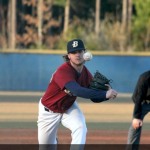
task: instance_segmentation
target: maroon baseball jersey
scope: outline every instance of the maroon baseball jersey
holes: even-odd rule
[[[76,99],[76,96],[72,95],[70,95],[65,88],[65,84],[71,81],[73,81],[77,82],[80,86],[88,88],[92,80],[92,76],[91,74],[85,66],[83,66],[83,69],[81,74],[79,77],[75,69],[71,66],[70,62],[66,62],[59,67],[53,75],[46,91],[43,97],[42,96],[42,101],[41,101],[44,106],[48,108],[54,112],[63,113],[67,110],[69,109]]]

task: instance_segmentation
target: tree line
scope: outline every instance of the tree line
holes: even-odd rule
[[[0,49],[12,49],[10,50],[19,49],[52,49],[57,50],[66,49],[66,45],[68,41],[75,38],[79,38],[83,40],[87,48],[91,50],[119,51],[150,51],[150,0],[81,0],[38,0],[0,0]]]

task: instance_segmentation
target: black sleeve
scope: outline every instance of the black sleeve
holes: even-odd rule
[[[143,100],[145,95],[146,95],[146,89],[147,91],[146,87],[146,83],[144,82],[146,82],[144,77],[145,77],[143,73],[139,78],[139,79],[135,88],[132,98],[135,104],[133,113],[133,117],[136,118],[140,119],[141,115],[142,108],[141,104]]]
[[[73,95],[84,98],[91,99],[96,99],[98,98],[102,100],[102,101],[106,100],[106,91],[102,91],[98,90],[98,91],[90,89],[83,87],[80,86],[77,82],[73,81],[66,83],[65,88],[70,91]]]

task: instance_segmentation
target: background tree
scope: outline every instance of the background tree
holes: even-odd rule
[[[7,43],[7,18],[6,20],[7,17],[7,13],[8,3],[9,2],[5,1],[6,2],[0,1],[0,48],[2,49],[6,49],[8,44]]]
[[[120,42],[119,46],[120,44],[120,49],[121,51],[125,51],[125,42],[124,35],[126,31],[127,19],[127,0],[122,0],[122,18],[121,29],[120,40],[119,44]]]
[[[15,49],[16,43],[16,0],[12,0],[11,3],[12,1],[11,8],[12,6],[11,11],[11,43],[10,47],[12,50]]]
[[[43,4],[43,0],[39,0],[38,3],[38,42],[40,50],[42,47],[41,48],[42,44],[42,32],[43,18],[43,11],[42,10],[43,6],[42,8]]]
[[[131,32],[132,20],[132,6],[133,8],[132,0],[128,0],[128,15],[127,26],[128,38],[129,36],[128,40],[129,38],[128,42],[129,40],[129,46],[128,48],[131,52],[132,48],[131,50],[132,46],[131,44],[132,44]]]
[[[12,1],[10,0],[8,1],[8,5],[7,18],[7,30],[6,28],[7,32],[7,48],[10,48],[11,44],[11,27],[12,19],[11,15],[12,11]],[[9,21],[8,22],[8,20],[9,20]]]
[[[40,35],[42,38],[43,47],[41,48],[53,48],[56,40],[57,40],[57,35],[54,31],[54,27],[58,27],[60,24],[60,22],[59,21],[54,19],[53,16],[53,12],[52,10],[53,4],[52,0],[43,0],[42,7],[43,12],[42,12],[41,16],[40,27],[37,26],[39,25],[38,18],[38,0],[23,0],[23,4],[25,8],[31,11],[26,14],[22,14],[22,17],[26,22],[24,34],[23,32],[22,35],[18,35],[17,37],[18,45],[21,41],[22,45],[23,45],[28,48],[39,48],[39,36]],[[38,29],[42,27],[42,31],[41,30],[38,32]],[[42,33],[41,35],[41,31]],[[40,34],[38,35],[38,33]]]
[[[131,32],[131,26],[132,12],[132,0],[128,0],[128,18],[127,16],[128,20],[127,21],[128,29],[129,35]]]
[[[133,18],[132,33],[133,37],[131,38],[133,38],[134,50],[139,51],[150,51],[150,8],[149,10],[150,6],[150,0],[145,0],[143,3],[143,0],[133,0],[133,2],[135,6],[136,13]]]
[[[95,18],[95,32],[97,36],[99,35],[100,21],[100,6],[101,0],[96,0],[96,4],[95,5],[96,9]]]
[[[126,27],[127,23],[126,24],[127,20],[127,0],[122,0],[122,28],[124,29]]]
[[[64,30],[63,31],[65,35],[68,29],[69,22],[69,18],[70,14],[69,16],[70,12],[70,0],[66,0],[65,12],[64,17],[65,15],[64,22]]]
[[[12,43],[13,45],[15,42],[11,39],[16,36],[15,41],[16,39],[16,48],[22,48],[26,49],[30,48],[55,49],[66,49],[66,45],[67,41],[73,38],[81,38],[90,50],[105,50],[126,51],[131,50],[150,51],[150,25],[149,20],[150,16],[149,14],[150,0],[144,0],[144,4],[142,0],[122,0],[97,0],[93,1],[87,0],[78,0],[70,1],[68,12],[64,10],[68,5],[67,0],[42,0],[42,5],[39,4],[40,0],[17,0],[16,6],[12,4],[12,0],[0,0],[0,48],[9,48],[13,49]],[[15,21],[12,16],[14,12],[16,19],[16,26]],[[98,5],[96,5],[96,1],[101,3]],[[95,6],[99,6],[98,10]],[[16,10],[12,10],[13,7]]]

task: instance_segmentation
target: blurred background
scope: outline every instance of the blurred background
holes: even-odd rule
[[[65,50],[67,41],[74,38],[81,38],[84,42],[86,46],[89,50],[116,51],[149,51],[150,49],[150,0],[144,0],[146,1],[138,0],[81,0],[83,1],[77,0],[72,1],[70,0],[0,0],[0,50],[9,49],[13,50],[16,49],[22,50],[20,49],[58,49]]]
[[[66,54],[66,45],[68,41],[77,38],[82,39],[85,44],[85,47],[94,55],[92,61],[85,63],[93,75],[97,69],[98,71],[115,81],[111,85],[119,92],[125,92],[132,93],[138,77],[142,72],[149,69],[150,59],[149,60],[150,52],[150,0],[145,0],[144,2],[141,0],[84,0],[76,0],[72,1],[68,0],[0,0],[0,71],[1,69],[0,78],[0,90],[29,91],[45,91],[52,74],[63,61],[61,58],[62,54]]]
[[[126,143],[126,136],[132,118],[133,104],[131,98],[133,92],[137,81],[140,74],[150,69],[150,0],[74,0],[0,0],[0,103],[1,107],[0,112],[0,129],[3,134],[0,138],[0,143],[17,143],[17,139],[22,144],[26,135],[21,139],[20,135],[11,141],[14,134],[14,130],[8,130],[8,128],[30,129],[34,129],[34,141],[29,141],[37,144],[37,128],[36,124],[38,113],[38,101],[43,95],[47,87],[52,75],[63,62],[62,55],[66,53],[66,46],[68,41],[78,38],[83,41],[87,50],[93,54],[93,59],[85,64],[93,76],[97,69],[104,75],[113,80],[112,86],[118,93],[117,99],[99,104],[94,104],[89,100],[79,98],[77,99],[86,119],[88,129],[108,130],[125,130],[122,143]],[[147,118],[144,125],[144,129],[148,131],[150,122]],[[114,142],[112,136],[111,140],[103,143],[111,142],[118,143],[118,139]],[[23,130],[15,131],[15,136],[18,131],[22,134]],[[29,143],[27,135],[26,142]],[[110,131],[111,136],[115,135]]]

